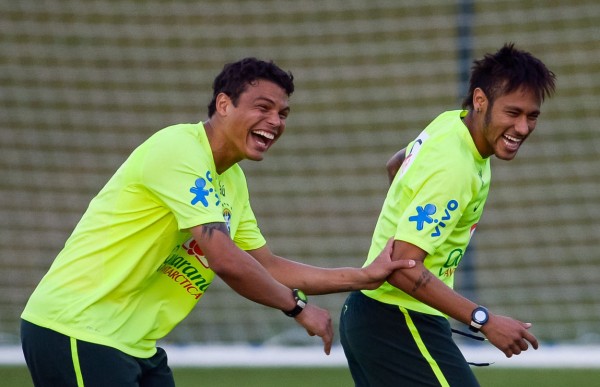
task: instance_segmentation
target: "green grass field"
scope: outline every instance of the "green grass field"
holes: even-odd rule
[[[346,368],[174,368],[177,387],[195,387],[199,386],[220,387],[337,387],[353,386],[352,380]],[[552,387],[587,386],[595,385],[600,379],[600,368],[596,369],[525,369],[495,368],[475,368],[476,375],[483,387],[535,387],[539,386]],[[25,367],[16,367],[0,366],[0,384],[4,387],[28,387],[33,386]]]

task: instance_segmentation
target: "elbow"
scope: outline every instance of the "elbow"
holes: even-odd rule
[[[210,269],[219,277],[223,279],[226,278],[234,277],[237,275],[236,270],[236,266],[231,263],[228,259],[221,257],[206,257],[208,261]]]
[[[399,167],[400,165],[392,159],[390,159],[386,164],[386,169],[388,176],[391,180],[395,176],[399,169]]]
[[[398,169],[398,164],[395,159],[394,156],[387,161],[385,166],[387,171],[390,172]]]

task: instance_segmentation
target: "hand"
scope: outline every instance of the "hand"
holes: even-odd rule
[[[329,356],[334,336],[331,317],[328,311],[320,308],[311,304],[307,304],[303,311],[295,317],[296,321],[306,329],[307,333],[311,336],[317,336],[321,337],[324,344],[324,352]]]
[[[530,343],[534,349],[538,349],[538,341],[535,336],[531,334],[528,330],[532,325],[531,323],[525,323],[505,316],[491,315],[489,321],[482,327],[481,332],[484,333],[490,342],[499,349],[509,358],[513,355],[517,355],[528,349]]]
[[[400,260],[392,261],[392,253],[394,241],[394,238],[390,238],[382,251],[374,261],[361,270],[367,275],[367,283],[364,289],[376,289],[388,278],[393,271],[400,269],[411,268],[415,266],[415,260]]]

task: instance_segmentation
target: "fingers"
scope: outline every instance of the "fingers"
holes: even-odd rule
[[[520,339],[516,339],[513,343],[509,345],[507,349],[503,351],[508,359],[513,355],[518,355],[522,353],[520,352],[526,351],[529,347],[529,342],[536,351],[538,349],[539,345],[537,338],[533,335],[527,331],[525,331]],[[532,325],[529,323],[522,325],[529,327]]]
[[[413,268],[416,264],[417,263],[413,260],[397,260],[399,261],[394,261],[393,260],[392,265],[394,269],[398,269]]]
[[[531,343],[532,347],[536,350],[538,349],[539,345],[537,338],[532,334],[530,332],[526,331],[522,337],[530,343]],[[531,326],[531,324],[528,325]]]
[[[331,349],[334,335],[332,319],[329,312],[312,304],[308,304],[304,310],[294,319],[304,327],[309,336],[318,336],[322,339],[324,347],[324,352],[329,356]]]
[[[523,351],[525,351],[528,347],[527,343],[523,340],[518,340],[520,341],[514,342],[511,344],[504,350],[503,351],[506,357],[509,358],[513,356],[514,355],[518,355]]]
[[[330,318],[327,322],[327,329],[325,330],[325,334],[323,337],[323,342],[324,346],[325,354],[329,355],[330,352],[331,354],[331,346],[333,343],[333,323]]]
[[[528,347],[527,343],[523,340],[520,340],[510,345],[509,349],[505,351],[506,356],[510,358],[513,355],[518,355],[523,351],[525,351]]]
[[[329,320],[329,323],[325,333],[322,337],[322,338],[324,345],[324,352],[328,355],[329,355],[331,350],[333,339],[333,329],[332,322],[333,321]]]
[[[517,343],[518,345],[520,350],[523,351],[527,350],[529,347],[526,340],[524,339],[522,340],[521,340]]]
[[[330,355],[331,348],[332,344],[332,341],[326,341],[324,337],[323,339],[324,345],[324,351],[326,355]]]
[[[391,263],[394,270],[398,269],[411,268],[415,266],[416,264],[414,260],[398,260],[396,261],[392,261]],[[386,245],[382,251],[381,255],[385,254],[386,255],[391,256],[395,240],[394,237],[390,237],[387,242]]]
[[[394,239],[392,236],[391,238],[389,238],[383,250],[382,249],[382,253],[384,253],[390,257],[393,249]]]

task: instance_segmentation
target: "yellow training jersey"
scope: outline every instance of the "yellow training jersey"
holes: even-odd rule
[[[246,179],[237,163],[219,176],[216,171],[211,150],[202,124],[180,124],[160,130],[137,148],[90,203],[89,207],[26,305],[22,318],[33,323],[81,340],[113,347],[133,356],[146,358],[154,355],[156,342],[167,334],[188,314],[204,293],[214,276],[202,252],[191,237],[190,227],[213,222],[225,222],[235,243],[243,250],[257,249],[265,244],[250,206]]]
[[[390,187],[377,222],[366,264],[372,262],[381,251],[390,237],[416,245],[428,253],[424,263],[431,272],[451,288],[454,283],[454,273],[465,252],[467,246],[481,216],[488,193],[491,175],[489,158],[481,157],[466,126],[461,122],[466,111],[447,111],[432,121],[408,147],[406,157]],[[385,303],[397,305],[419,312],[437,315],[443,314],[386,282],[377,289],[362,292],[368,296]]]

